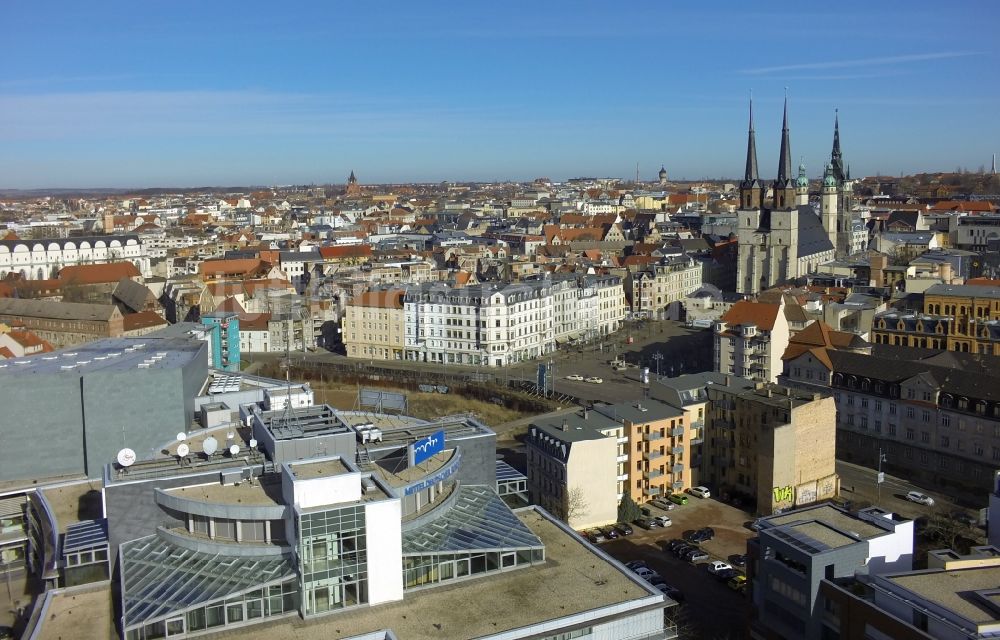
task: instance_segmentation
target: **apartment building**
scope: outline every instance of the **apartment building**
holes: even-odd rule
[[[629,273],[625,280],[625,292],[633,314],[643,314],[651,318],[664,318],[668,307],[673,304],[680,304],[688,294],[696,290],[702,283],[702,265],[686,255],[665,259],[662,264],[657,264],[635,272]]]
[[[761,382],[775,382],[782,369],[781,357],[789,342],[790,330],[785,314],[784,296],[779,296],[779,301],[773,304],[741,300],[730,308],[715,325],[714,358],[714,371],[729,374]]]
[[[530,500],[561,518],[571,527],[578,530],[616,522],[620,496],[626,485],[629,454],[625,425],[598,412],[585,410],[553,418],[538,418],[530,424],[526,440],[527,458],[527,483]]]
[[[851,513],[827,503],[758,520],[759,535],[748,542],[749,555],[748,576],[751,586],[750,637],[759,640],[798,638],[806,640],[865,637],[880,638],[901,636],[872,634],[866,629],[862,635],[838,633],[839,625],[834,622],[836,606],[828,601],[820,587],[862,576],[875,581],[879,575],[912,570],[914,522],[874,507]]]
[[[611,334],[619,328],[624,318],[624,302],[620,278],[609,276],[587,276],[576,280],[534,279],[512,284],[486,284],[454,288],[444,283],[424,284],[407,288],[403,298],[404,324],[404,359],[452,364],[502,366],[546,355],[556,349],[557,341]]]
[[[95,236],[65,238],[41,238],[30,240],[0,240],[0,281],[10,274],[18,274],[22,279],[37,280],[55,278],[61,268],[73,265],[129,261],[145,276],[151,275],[149,256],[143,243],[137,235],[121,235]]]
[[[405,321],[403,300],[404,289],[376,289],[356,295],[346,306],[342,329],[343,340],[349,357],[364,358],[383,360],[403,360]]]
[[[10,298],[0,298],[0,321],[10,326],[17,326],[25,328],[57,348],[77,345],[101,338],[122,336],[124,331],[123,315],[116,305],[108,304],[98,304]]]
[[[876,468],[880,451],[884,456],[881,470],[912,480],[916,485],[950,487],[980,492],[993,489],[993,473],[1000,463],[1000,374],[992,358],[963,353],[939,352],[928,355],[925,350],[876,346],[870,356],[842,351],[829,351],[827,363],[817,360],[808,367],[795,368],[796,359],[787,362],[783,381],[802,387],[832,392],[836,403],[838,458]]]
[[[876,315],[873,324],[873,341],[877,344],[884,344],[993,355],[1000,355],[1000,287],[992,286],[935,284],[924,291],[923,313],[910,313],[898,311],[889,311]]]
[[[707,387],[709,410],[703,474],[708,485],[721,494],[742,496],[755,503],[757,513],[769,514],[836,496],[839,491],[839,480],[835,470],[836,454],[835,404],[832,397],[779,385],[759,383],[750,388],[745,380],[731,379],[721,384],[712,384]]]
[[[680,491],[691,486],[691,433],[685,422],[685,411],[657,400],[647,399],[640,402],[596,406],[594,410],[622,426],[626,444],[627,458],[624,469],[619,461],[618,489],[619,499],[626,493],[637,503],[642,503]]]

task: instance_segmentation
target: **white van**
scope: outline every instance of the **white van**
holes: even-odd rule
[[[710,491],[707,487],[701,486],[695,486],[690,489],[689,493],[700,498],[706,499],[711,497]]]

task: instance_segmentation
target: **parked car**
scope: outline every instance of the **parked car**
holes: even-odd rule
[[[591,543],[596,544],[604,542],[607,540],[603,533],[600,529],[593,529],[586,532],[586,536]]]
[[[584,380],[584,376],[577,374],[566,375],[566,380],[577,381],[582,381]]]
[[[727,586],[731,589],[738,592],[745,592],[747,588],[747,579],[745,575],[741,574],[736,574],[727,581]]]
[[[627,523],[622,522],[620,523],[616,523],[615,527],[619,532],[620,534],[625,536],[632,535],[634,532],[632,526]]]
[[[668,498],[671,502],[680,505],[686,505],[688,502],[688,497],[682,494],[671,494]]]
[[[729,562],[735,567],[745,567],[747,559],[747,554],[736,554],[729,556]]]
[[[654,528],[658,528],[659,526],[653,519],[649,518],[640,518],[634,521],[635,524],[640,527],[648,530]]]
[[[603,383],[603,379],[599,377],[595,376],[591,376],[586,378],[586,382],[594,384],[599,384]]]
[[[674,555],[678,557],[683,559],[687,554],[697,549],[692,545],[685,543],[678,546],[673,549]]]
[[[639,508],[643,516],[649,518],[653,517],[653,513],[651,509],[648,507],[643,507]]]
[[[653,519],[659,526],[664,528],[668,527],[672,525],[672,521],[668,516],[662,515],[663,516],[658,516]]]
[[[655,571],[645,566],[634,569],[634,573],[643,579],[647,579],[652,576],[657,575]]]
[[[907,500],[927,506],[933,506],[935,503],[931,497],[916,491],[911,491],[906,494]]]
[[[692,563],[692,564],[709,560],[709,555],[705,552],[698,549],[693,549],[692,551],[685,555],[685,560],[688,562]]]
[[[725,562],[716,560],[709,563],[708,568],[709,573],[716,575],[724,571],[730,571],[733,569],[732,566]]]
[[[600,530],[608,540],[618,539],[621,535],[615,526],[611,525],[600,528]]]
[[[679,538],[674,538],[669,541],[666,546],[667,550],[673,552],[677,547],[688,544],[683,539]]]
[[[711,498],[711,492],[707,487],[701,486],[696,486],[689,489],[688,492],[692,495],[696,496],[703,499]]]
[[[714,530],[709,527],[705,527],[688,533],[685,538],[688,542],[695,543],[701,543],[710,540],[714,537]]]
[[[739,573],[734,567],[729,569],[725,569],[715,574],[716,578],[723,582],[727,582],[731,578]]]
[[[637,560],[635,561],[631,561],[624,564],[630,570],[634,571],[640,567],[645,567],[647,566],[645,562],[641,560]]]
[[[660,497],[655,499],[650,502],[651,505],[663,510],[669,511],[677,508],[677,505],[669,501],[669,499]]]
[[[679,603],[683,603],[685,598],[682,592],[678,588],[665,584],[658,587],[666,596]]]

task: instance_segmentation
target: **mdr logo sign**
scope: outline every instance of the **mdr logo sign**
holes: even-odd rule
[[[409,450],[409,465],[413,466],[421,463],[438,453],[444,450],[445,434],[444,430],[439,430],[424,438],[418,440],[411,444]]]

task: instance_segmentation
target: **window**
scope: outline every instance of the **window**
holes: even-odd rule
[[[847,399],[847,403],[850,407],[854,405],[854,398],[853,394],[848,394]]]
[[[896,415],[897,411],[897,405],[894,403],[890,403],[889,407],[889,411],[890,415]]]
[[[925,444],[929,444],[930,442],[930,433],[925,431],[921,433],[921,442]]]
[[[924,410],[923,409],[921,418],[923,423],[929,423],[930,421],[930,413],[928,410]]]
[[[860,416],[860,427],[863,429],[867,430],[868,428],[868,420],[867,416]]]
[[[949,427],[950,425],[950,416],[948,415],[941,415],[940,422],[941,422],[941,426],[945,427]]]
[[[861,401],[861,407],[864,408],[868,408],[869,404],[869,402],[868,398],[862,398]]]
[[[912,419],[914,418],[915,414],[913,407],[907,407],[906,414],[907,418]]]
[[[882,404],[881,400],[875,400],[874,405],[874,407],[875,411],[880,412],[882,411]]]
[[[947,436],[941,436],[940,439],[940,446],[945,448],[949,447],[950,443],[950,438]]]
[[[880,433],[882,432],[882,424],[880,420],[875,420],[874,423],[874,428],[875,432]]]
[[[911,388],[907,389],[907,398],[910,399],[914,399],[915,397],[915,390]]]
[[[906,439],[911,441],[915,439],[915,430],[911,428],[907,428],[906,431]]]

